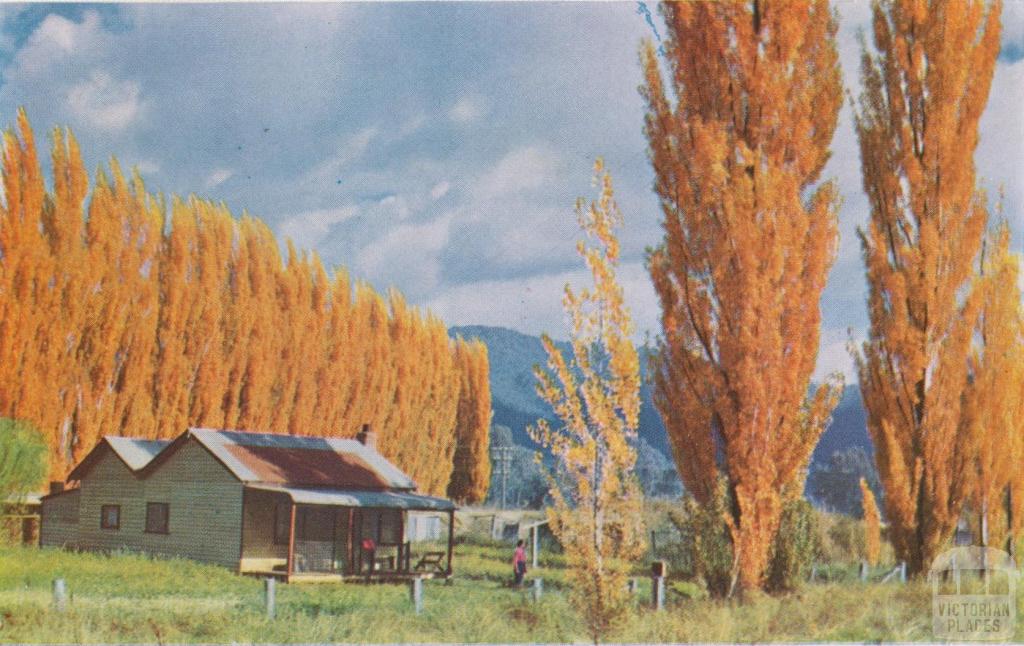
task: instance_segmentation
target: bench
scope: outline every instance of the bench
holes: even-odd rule
[[[442,562],[446,555],[444,551],[432,551],[424,553],[422,557],[418,560],[413,569],[417,571],[432,570],[443,575],[445,572]]]

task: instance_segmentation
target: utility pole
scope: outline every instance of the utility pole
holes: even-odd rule
[[[498,474],[501,478],[501,501],[500,508],[505,510],[507,497],[507,481],[510,471],[513,451],[515,447],[509,446],[503,447],[492,447],[491,452],[492,461],[496,468]]]

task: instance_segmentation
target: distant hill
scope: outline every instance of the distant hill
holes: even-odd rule
[[[843,395],[833,414],[832,422],[822,435],[812,457],[812,461],[817,464],[826,464],[834,453],[854,447],[862,448],[869,456],[873,454],[873,447],[866,428],[866,415],[858,385],[854,384],[845,387]]]
[[[509,427],[512,431],[514,443],[526,446],[534,446],[525,429],[542,417],[554,420],[552,410],[535,392],[536,379],[533,373],[534,365],[546,366],[547,356],[539,337],[527,335],[501,327],[479,326],[452,327],[449,332],[452,337],[459,335],[465,338],[478,338],[488,346],[490,364],[492,404],[494,412],[494,423]],[[644,385],[641,390],[640,437],[667,456],[671,456],[666,432],[652,401],[649,386]],[[566,342],[557,342],[558,346],[567,357],[571,357],[571,346]],[[641,372],[646,373],[646,362],[641,360]]]
[[[486,326],[462,326],[450,328],[451,336],[460,335],[465,338],[478,338],[487,345],[490,359],[492,402],[494,413],[494,423],[510,427],[515,444],[534,447],[525,429],[540,417],[553,418],[552,410],[536,394],[533,366],[546,364],[547,358],[539,337],[523,334],[506,328]],[[834,452],[859,446],[871,454],[871,443],[865,428],[866,419],[857,385],[846,386],[842,398],[833,415],[833,421],[822,437],[813,455],[813,463],[824,466]],[[641,394],[640,437],[670,458],[671,452],[665,429],[652,401],[651,390],[645,381]],[[565,353],[571,353],[570,344],[562,342],[558,344]],[[641,361],[642,372],[646,373],[646,361]]]

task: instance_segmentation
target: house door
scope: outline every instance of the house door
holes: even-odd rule
[[[295,543],[294,547],[295,559],[295,572],[331,572],[335,570],[335,508],[329,507],[299,505],[296,509]]]

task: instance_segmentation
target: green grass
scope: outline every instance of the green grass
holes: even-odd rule
[[[559,555],[548,555],[527,577],[543,576],[545,593],[541,604],[531,603],[528,591],[507,588],[509,548],[495,545],[459,545],[456,549],[456,576],[450,583],[426,581],[423,614],[414,615],[405,584],[279,584],[276,621],[264,617],[262,581],[233,574],[225,569],[178,559],[155,559],[129,554],[104,555],[21,548],[0,549],[0,642],[142,642],[153,643],[176,642],[586,642],[583,626],[565,599],[563,561]],[[931,641],[930,589],[925,583],[866,585],[844,578],[843,582],[808,585],[796,593],[780,597],[762,596],[744,601],[689,600],[672,592],[665,612],[648,609],[649,583],[643,579],[635,608],[609,641],[653,642],[666,641],[760,642],[771,641]],[[64,613],[51,608],[53,578],[63,577],[72,596]],[[1014,638],[1024,639],[1020,625]]]

